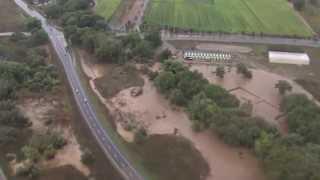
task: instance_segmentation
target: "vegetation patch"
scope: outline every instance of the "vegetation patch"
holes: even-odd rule
[[[172,103],[186,107],[192,121],[194,130],[200,130],[210,128],[219,135],[225,142],[229,144],[246,146],[254,150],[257,156],[263,163],[264,170],[269,178],[273,180],[292,179],[318,179],[319,175],[320,162],[318,158],[320,151],[320,140],[318,135],[320,127],[320,108],[306,96],[302,94],[294,94],[283,96],[283,100],[281,104],[281,109],[287,117],[289,133],[282,135],[274,129],[265,124],[262,119],[253,117],[241,108],[239,108],[236,100],[221,87],[209,84],[198,72],[192,72],[178,62],[166,61],[163,66],[163,70],[155,79],[155,84],[159,91],[169,98]],[[286,91],[280,90],[282,86],[287,90],[291,90],[286,82],[281,81],[278,86],[280,92],[282,91],[284,95]],[[188,99],[185,97],[193,97]]]
[[[216,85],[211,84],[197,71],[191,71],[180,63],[173,61],[166,61],[163,65],[163,70],[155,79],[155,84],[159,91],[162,93],[174,104],[186,107],[192,121],[192,127],[195,131],[199,131],[210,128],[224,139],[225,142],[235,145],[242,145],[250,147],[253,147],[255,141],[259,136],[261,131],[274,132],[275,129],[267,125],[264,121],[259,118],[250,117],[252,115],[239,107],[240,101],[234,96],[221,87]]]
[[[98,14],[105,18],[105,19],[109,19],[115,12],[119,6],[121,2],[121,0],[97,0],[96,3],[96,10],[97,14]]]
[[[304,94],[293,94],[285,97],[281,105],[282,110],[287,114],[287,118],[289,130],[289,134],[285,136],[281,137],[275,135],[263,133],[255,145],[255,152],[257,153],[258,157],[262,159],[267,175],[272,179],[278,180],[287,179],[318,179],[320,175],[319,171],[320,167],[320,161],[319,157],[320,153],[320,139],[318,135],[320,126],[320,108],[310,100]]]
[[[146,169],[153,173],[157,175],[158,179],[187,180],[200,180],[207,176],[209,171],[209,168],[205,160],[201,155],[199,151],[196,150],[190,142],[185,139],[181,137],[169,135],[152,135],[142,142],[137,145],[133,147],[136,152],[143,157],[143,164]]]
[[[87,180],[87,176],[86,178],[83,174],[73,167],[68,165],[60,167],[44,170],[43,170],[41,174],[38,178],[40,180],[68,180],[72,179],[81,180]]]
[[[320,101],[320,82],[316,81],[318,80],[304,79],[296,79],[295,82],[296,82],[309,92],[319,101]]]
[[[144,82],[142,78],[140,76],[138,71],[134,66],[126,65],[109,65],[108,68],[106,75],[101,78],[96,79],[95,82],[96,85],[99,90],[105,98],[109,98],[115,95],[122,90],[130,87],[139,86],[143,86]]]
[[[167,27],[188,30],[210,32],[245,33],[259,33],[277,35],[288,35],[306,37],[312,36],[312,30],[306,26],[304,24],[295,13],[293,9],[289,5],[287,1],[279,0],[266,1],[260,0],[241,0],[237,1],[213,0],[202,0],[198,1],[190,0],[151,0],[149,8],[147,10],[145,17],[145,25]]]
[[[299,0],[303,2],[300,12],[302,15],[314,30],[316,33],[320,34],[320,1],[318,0]]]

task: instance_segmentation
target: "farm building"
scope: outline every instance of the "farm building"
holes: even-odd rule
[[[304,65],[308,65],[310,64],[310,60],[309,56],[305,53],[295,53],[287,52],[273,51],[269,51],[269,62],[271,63],[288,64]]]
[[[227,61],[231,60],[232,57],[230,53],[218,52],[209,52],[191,51],[184,51],[184,59],[189,60],[204,60],[217,61],[221,60],[223,61]]]

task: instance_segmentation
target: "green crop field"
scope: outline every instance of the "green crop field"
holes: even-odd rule
[[[114,13],[117,9],[120,4],[121,0],[96,0],[97,4],[96,8],[96,12],[100,15],[107,19],[109,19]]]
[[[223,32],[238,33],[244,32],[251,33],[261,33],[276,35],[291,35],[304,36],[304,37],[313,35],[312,30],[304,24],[304,22],[300,19],[289,5],[287,0],[150,0],[150,3],[145,15],[145,24],[153,26],[166,26],[187,29],[191,29],[197,31]]]

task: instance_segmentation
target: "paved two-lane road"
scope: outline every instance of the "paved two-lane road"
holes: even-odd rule
[[[123,155],[116,146],[101,124],[84,90],[74,66],[71,54],[67,51],[65,47],[66,41],[62,32],[57,29],[53,26],[47,23],[46,19],[40,14],[36,11],[30,9],[26,3],[21,0],[15,0],[16,4],[19,6],[29,15],[36,18],[41,21],[43,29],[46,31],[55,50],[56,51],[63,66],[69,83],[78,106],[83,117],[89,127],[91,132],[94,136],[105,154],[112,162],[117,169],[123,176],[127,180],[143,180],[142,176],[132,167],[127,159]]]

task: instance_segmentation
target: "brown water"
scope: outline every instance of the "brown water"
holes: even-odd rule
[[[175,128],[178,128],[178,134],[190,140],[201,153],[208,163],[211,170],[210,175],[207,180],[264,180],[264,175],[260,167],[259,163],[251,152],[243,148],[235,148],[225,144],[215,135],[210,132],[194,133],[191,127],[191,123],[187,115],[184,111],[170,105],[166,99],[158,93],[153,85],[145,77],[145,84],[143,88],[143,94],[138,97],[131,97],[130,92],[130,88],[122,91],[115,97],[111,99],[113,105],[117,108],[126,113],[130,113],[134,115],[136,120],[144,124],[147,128],[149,133],[154,134],[173,134]],[[240,151],[242,154],[240,157]]]
[[[281,123],[277,121],[277,117],[282,114],[279,109],[279,106],[281,102],[282,96],[279,94],[278,89],[275,88],[275,84],[280,80],[285,80],[289,82],[293,88],[291,93],[301,93],[306,94],[309,98],[314,99],[310,93],[309,93],[296,83],[288,78],[272,73],[265,71],[257,69],[251,69],[253,76],[253,78],[249,80],[242,77],[242,75],[236,73],[236,68],[232,68],[230,72],[228,72],[228,68],[226,68],[227,73],[223,79],[218,78],[214,73],[216,68],[215,66],[201,65],[191,65],[191,70],[196,70],[202,73],[207,80],[211,83],[220,85],[228,90],[233,94],[237,96],[242,102],[250,101],[253,105],[253,115],[262,117],[267,120],[267,121],[280,127]]]

